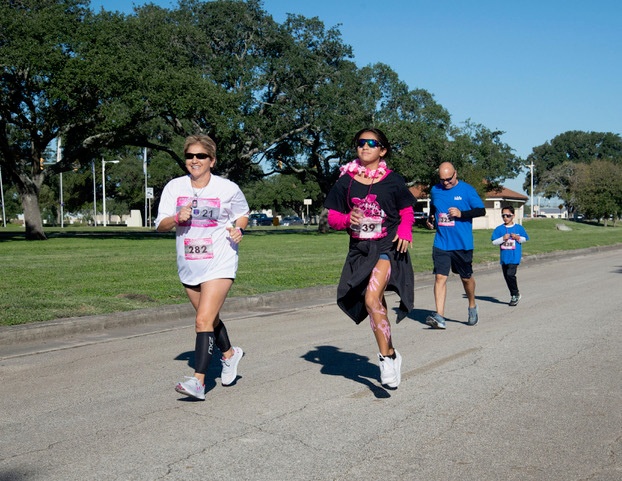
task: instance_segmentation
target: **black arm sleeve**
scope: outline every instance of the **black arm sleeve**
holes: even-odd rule
[[[471,219],[477,217],[485,216],[486,214],[486,209],[482,207],[483,208],[476,208],[466,211],[462,211],[461,214],[461,218],[466,219],[466,220]]]

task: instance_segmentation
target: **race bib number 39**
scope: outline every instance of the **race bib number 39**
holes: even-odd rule
[[[200,260],[211,259],[214,257],[212,240],[210,236],[209,238],[193,239],[184,239],[184,251],[186,260]]]
[[[359,227],[360,228],[353,232],[352,237],[362,239],[374,239],[378,238],[383,237],[382,228],[382,217],[364,217],[360,222]]]

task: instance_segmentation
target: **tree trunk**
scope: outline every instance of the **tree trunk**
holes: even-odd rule
[[[27,240],[48,240],[43,231],[42,219],[39,206],[38,197],[36,192],[22,192],[21,196],[22,198],[22,206],[24,211],[25,233]]]
[[[318,233],[324,234],[328,233],[330,229],[328,223],[327,219],[328,215],[328,211],[327,209],[323,209],[319,217],[318,226]]]

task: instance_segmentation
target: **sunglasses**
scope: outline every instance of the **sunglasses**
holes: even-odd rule
[[[357,147],[361,148],[365,146],[366,145],[371,148],[383,147],[381,143],[377,140],[373,139],[358,139],[357,142]]]
[[[503,219],[504,218],[508,218],[513,217],[513,214],[502,214]]]
[[[446,183],[451,182],[454,177],[456,173],[454,170],[454,173],[448,178],[440,178],[440,181]]]
[[[188,160],[192,160],[195,156],[197,159],[204,160],[210,158],[210,155],[206,153],[194,153],[188,152],[184,154],[185,159]]]

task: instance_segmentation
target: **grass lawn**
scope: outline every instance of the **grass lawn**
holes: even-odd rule
[[[102,314],[188,302],[177,275],[175,261],[175,243],[173,234],[157,234],[143,229],[133,230],[110,227],[93,229],[47,229],[48,241],[25,241],[21,230],[15,227],[0,228],[0,325],[12,325],[71,317]],[[238,276],[230,295],[243,296],[314,286],[337,284],[347,249],[348,237],[343,231],[319,236],[314,228],[269,228],[250,228],[241,245]],[[532,219],[522,223],[532,239],[522,248],[525,255],[622,243],[622,227],[607,227],[549,219]],[[434,232],[416,227],[413,232],[414,245],[411,254],[416,272],[432,272],[431,252]],[[475,263],[498,260],[498,248],[490,243],[491,230],[475,230]],[[571,227],[571,231],[556,230],[556,224],[562,222]]]

